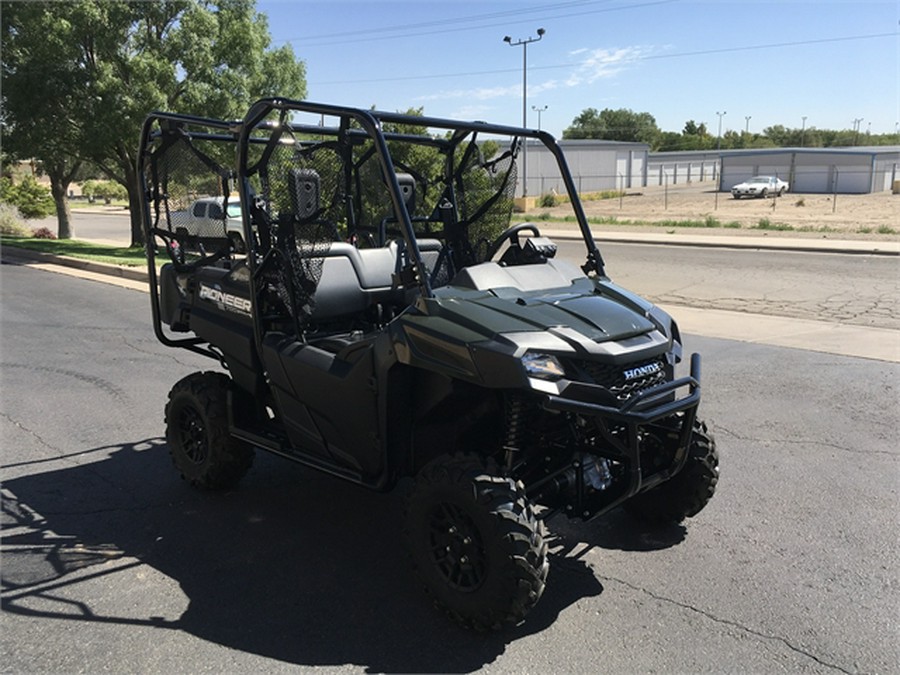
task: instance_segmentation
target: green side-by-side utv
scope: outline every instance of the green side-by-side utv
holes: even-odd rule
[[[621,506],[643,524],[677,523],[699,512],[712,497],[719,474],[715,442],[696,414],[700,400],[700,357],[694,354],[680,369],[683,341],[671,316],[608,279],[563,154],[554,139],[543,131],[269,98],[254,104],[242,121],[222,121],[168,113],[151,114],[143,128],[140,159],[154,329],[162,343],[209,356],[223,368],[189,375],[173,386],[165,410],[166,437],[175,466],[190,484],[207,489],[232,488],[250,468],[255,450],[262,449],[378,491],[407,487],[405,527],[413,568],[434,602],[463,624],[481,630],[519,623],[540,599],[549,569],[545,520],[556,514],[586,520]],[[568,222],[583,247],[580,264],[561,259],[556,244],[513,210],[518,168],[526,143],[530,162],[541,167],[541,191],[569,210]]]

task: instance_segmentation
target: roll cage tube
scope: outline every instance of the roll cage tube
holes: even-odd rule
[[[398,217],[406,245],[416,268],[417,283],[423,296],[431,298],[432,292],[426,270],[422,261],[411,219],[403,199],[391,156],[381,129],[381,124],[375,113],[347,107],[278,98],[259,99],[250,109],[243,122],[238,140],[238,177],[242,202],[249,203],[249,178],[247,174],[248,148],[251,141],[250,133],[273,111],[288,112],[292,110],[320,115],[328,115],[357,121],[368,137],[373,140],[379,158],[384,180],[388,186],[394,210]],[[248,209],[245,209],[245,234],[249,233],[247,227]],[[403,115],[407,122],[419,119]]]
[[[162,327],[156,257],[154,216],[151,212],[151,203],[155,203],[154,196],[147,184],[146,167],[149,155],[151,140],[162,135],[162,126],[166,122],[181,126],[193,125],[223,130],[227,133],[216,136],[208,133],[194,134],[186,132],[189,136],[217,137],[230,142],[235,142],[235,123],[189,115],[154,111],[146,118],[142,127],[140,145],[136,166],[141,191],[144,197],[141,210],[143,231],[145,242],[145,253],[148,263],[149,291],[154,332],[158,340],[166,346],[181,347],[201,355],[221,361],[221,354],[208,346],[206,340],[196,337],[174,339],[165,334]],[[152,130],[156,123],[161,127],[156,131]]]
[[[379,157],[383,178],[388,187],[394,211],[397,215],[410,258],[416,270],[416,282],[422,295],[429,298],[433,295],[427,270],[422,261],[411,218],[404,202],[400,196],[401,192],[390,154],[379,121],[373,114],[363,110],[346,107],[276,98],[258,100],[250,109],[240,127],[238,138],[238,156],[237,167],[239,191],[242,203],[249,207],[252,192],[248,172],[248,149],[253,140],[250,135],[271,112],[278,111],[283,115],[290,111],[295,111],[339,117],[342,121],[341,130],[347,130],[343,120],[354,119],[374,144]],[[243,208],[245,238],[249,242],[248,261],[250,268],[251,297],[258,297],[257,278],[260,260],[254,239],[248,236],[250,232],[250,208]],[[255,315],[254,329],[258,346],[262,341],[260,318]],[[254,315],[259,311],[258,304],[254,302],[251,307]]]
[[[259,101],[251,107],[243,123],[243,138],[273,110],[287,111],[293,110],[315,114],[351,118],[359,122],[368,137],[372,138],[381,159],[382,170],[389,173],[385,177],[405,238],[415,243],[410,216],[402,199],[392,160],[386,145],[386,140],[409,138],[407,134],[382,131],[382,123],[390,123],[448,130],[458,133],[484,133],[539,140],[553,155],[568,194],[573,196],[572,205],[586,249],[586,261],[582,268],[585,272],[605,276],[604,260],[596,244],[581,203],[577,196],[577,188],[562,150],[552,135],[545,131],[481,122],[470,122],[381,111],[368,111],[354,108],[287,99],[267,98]],[[318,127],[306,127],[293,125],[292,130],[317,134],[336,132]],[[421,264],[417,244],[409,248],[416,253],[412,259]],[[443,139],[431,139],[431,143],[440,147],[448,142]],[[245,153],[246,143],[240,143],[239,152]],[[354,129],[346,129],[347,134],[361,133]],[[414,137],[417,143],[423,143],[422,137]],[[246,166],[246,156],[241,165]]]
[[[555,138],[546,131],[492,124],[484,122],[462,122],[424,116],[422,117],[379,111],[374,111],[370,114],[381,122],[392,122],[400,124],[413,124],[421,126],[469,132],[478,132],[537,139],[551,152],[555,159],[568,194],[577,197],[577,188],[562,150]],[[576,198],[572,200],[572,205],[587,251],[587,260],[582,269],[587,273],[594,272],[600,276],[605,276],[604,263],[601,253],[596,245],[580,200]]]

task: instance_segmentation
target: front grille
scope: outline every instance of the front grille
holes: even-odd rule
[[[664,358],[660,358],[636,363],[615,365],[583,360],[579,360],[572,364],[575,368],[581,380],[601,386],[609,391],[616,400],[623,402],[627,400],[636,393],[660,384],[666,382],[666,364]],[[625,372],[654,364],[660,366],[656,372],[630,379],[626,378]]]

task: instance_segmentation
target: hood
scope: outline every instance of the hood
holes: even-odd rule
[[[568,328],[596,342],[619,340],[646,333],[655,329],[655,325],[642,314],[615,300],[592,291],[588,293],[561,293],[553,294],[492,292],[474,297],[463,297],[444,298],[439,301],[442,316],[488,337],[513,332],[546,331],[553,328]]]

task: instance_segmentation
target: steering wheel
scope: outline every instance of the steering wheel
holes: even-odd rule
[[[527,222],[517,224],[509,227],[500,234],[488,248],[485,260],[488,261],[493,258],[507,240],[515,246],[519,246],[519,234],[524,231],[530,231],[535,237],[540,236],[540,232],[536,225]]]

